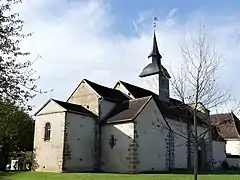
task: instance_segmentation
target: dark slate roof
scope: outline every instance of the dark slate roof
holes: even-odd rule
[[[130,98],[125,95],[125,94],[118,90],[106,87],[93,82],[86,79],[83,80],[88,83],[99,95],[109,100],[118,101],[124,101],[129,99]]]
[[[153,56],[157,56],[159,59],[159,61],[162,57],[160,53],[159,54],[158,46],[156,38],[155,30],[154,32],[153,41],[153,48],[151,52],[148,57],[149,58]]]
[[[217,129],[220,136],[226,140],[229,139],[238,139],[240,138],[239,133],[240,128],[239,127],[240,122],[238,118],[232,113],[227,113],[223,114],[215,114],[210,116],[212,125],[216,126],[216,130]]]
[[[75,104],[65,102],[53,99],[52,100],[62,107],[66,109],[66,110],[73,111],[85,114],[87,115],[96,117],[97,116],[90,111],[83,107],[83,106]]]
[[[159,96],[153,92],[137,86],[133,85],[123,81],[119,81],[120,83],[124,85],[131,94],[136,98],[140,98],[148,96]]]
[[[180,101],[172,98],[171,97],[169,102],[166,102],[159,100],[159,96],[153,92],[134,85],[122,81],[118,81],[123,84],[132,95],[136,98],[140,98],[148,96],[152,96],[154,99],[159,109],[164,116],[169,118],[180,119],[184,119],[184,120],[192,122],[193,120],[192,115],[189,110],[192,108],[189,105],[185,104],[184,104]],[[205,124],[205,122],[201,121],[201,124]],[[198,116],[200,120],[202,116]],[[200,115],[201,114],[199,111],[199,115]]]
[[[130,121],[135,119],[135,118],[142,110],[149,101],[152,98],[150,97],[146,97],[142,98],[134,99],[120,103],[118,103],[106,118],[106,123],[112,123],[117,122]]]
[[[161,75],[165,76],[163,77],[171,78],[171,77],[168,72],[166,68],[162,65],[161,66]]]

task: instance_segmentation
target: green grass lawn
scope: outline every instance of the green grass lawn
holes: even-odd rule
[[[102,174],[90,173],[68,173],[62,174],[52,173],[30,172],[16,172],[14,173],[0,173],[0,178],[4,179],[23,180],[113,180],[111,179],[118,180],[191,180],[193,179],[193,175],[187,174],[140,174],[134,175],[112,174],[108,174],[100,173]],[[211,175],[199,175],[199,180],[240,180],[240,173],[239,175],[229,174],[213,174]]]

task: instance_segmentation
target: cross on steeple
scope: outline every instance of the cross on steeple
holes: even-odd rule
[[[156,21],[157,23],[158,19],[157,17],[154,17],[153,22],[153,27],[154,31],[156,27]]]

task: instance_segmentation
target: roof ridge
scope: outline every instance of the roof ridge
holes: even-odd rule
[[[68,102],[63,101],[50,98],[50,100],[54,100],[53,101],[67,104],[78,106],[80,106],[86,109],[85,107],[79,104],[76,104]]]
[[[70,108],[65,106],[68,105],[69,105],[73,107],[78,108],[79,111],[81,109],[86,112],[81,112],[81,113],[90,115],[94,115],[94,113],[90,111],[90,110],[79,104],[76,104],[67,102],[54,99],[51,98],[49,99],[53,101],[63,108],[67,109],[65,110],[70,110],[67,108]],[[74,109],[73,111],[75,111]]]
[[[138,98],[126,100],[129,101],[135,101],[144,99],[148,99],[152,97],[152,95],[143,97]]]
[[[140,88],[144,90],[148,91],[152,93],[155,93],[151,91],[142,87],[135,85],[129,83],[125,81],[119,80],[119,82],[127,84],[135,87]]]
[[[119,101],[124,101],[129,99],[130,98],[121,91],[117,89],[105,86],[102,85],[91,81],[87,79],[82,80],[87,83],[97,94],[105,98],[111,100],[109,99]]]
[[[84,81],[89,82],[102,87],[107,88],[112,90],[117,90],[117,91],[120,91],[118,89],[116,89],[96,83],[99,83],[94,82],[87,79],[83,79]],[[91,85],[90,86],[91,86]],[[121,91],[120,92],[121,92]]]

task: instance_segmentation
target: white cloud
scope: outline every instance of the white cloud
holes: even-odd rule
[[[34,67],[41,78],[37,84],[43,89],[54,89],[54,92],[47,95],[39,95],[34,99],[34,103],[37,109],[51,96],[61,100],[65,100],[84,77],[107,86],[113,86],[117,80],[121,79],[138,85],[143,83],[138,77],[141,71],[149,62],[147,57],[151,49],[152,41],[152,22],[146,22],[145,19],[149,19],[149,13],[144,17],[144,11],[138,19],[132,21],[137,23],[138,37],[126,37],[120,34],[115,34],[110,31],[114,20],[109,11],[110,8],[106,2],[93,0],[77,2],[60,1],[56,4],[48,0],[25,0],[25,2],[17,7],[26,24],[25,30],[34,32],[34,35],[23,43],[23,48],[31,52],[33,58],[39,54],[44,58],[36,62]],[[196,18],[191,17],[185,22],[180,24],[172,19],[172,17],[176,15],[176,9],[172,9],[167,17],[163,20],[158,22],[157,33],[159,48],[163,57],[163,64],[169,69],[174,69],[180,66],[181,62],[181,54],[179,48],[180,43],[183,38],[186,29],[196,31],[199,23],[195,23],[195,19],[201,19],[198,12]],[[239,25],[236,19],[228,19],[223,22],[214,23],[214,17],[212,21],[208,21],[211,33],[213,33],[222,52],[227,58],[222,80],[223,83],[229,87],[233,84],[235,93],[240,89],[240,85],[234,85],[235,80],[235,76],[239,67],[239,46],[235,36],[229,36],[234,32],[239,29]]]
[[[168,25],[172,25],[174,22],[174,16],[175,16],[177,12],[177,8],[174,8],[170,10],[168,14],[167,19],[166,21]]]

